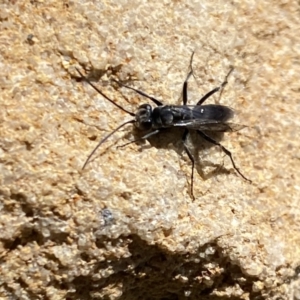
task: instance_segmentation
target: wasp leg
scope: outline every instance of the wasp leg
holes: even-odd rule
[[[229,82],[227,81],[229,76],[233,70],[234,69],[232,66],[231,68],[226,76],[224,81],[223,82],[220,86],[215,88],[203,96],[197,103],[197,105],[202,105],[204,102],[205,101],[211,96],[220,90],[221,90],[221,94],[222,92],[222,91],[227,84]]]
[[[188,129],[186,129],[182,137],[182,140],[185,151],[190,159],[192,163],[191,181],[191,196],[194,202],[195,199],[193,191],[194,172],[195,161],[193,156],[192,155],[191,151],[189,149],[186,144],[187,136],[188,138],[189,133]]]
[[[234,168],[239,175],[244,179],[249,182],[252,183],[252,181],[245,177],[236,166],[233,159],[231,152],[218,142],[213,139],[204,133],[204,132],[197,130],[197,133],[203,138],[207,141],[217,146],[219,146],[222,150],[230,159]]]
[[[183,94],[183,105],[186,105],[187,103],[188,98],[187,93],[187,89],[188,81],[193,72],[192,69],[188,74],[184,82],[183,87],[182,96]]]
[[[145,135],[139,138],[124,144],[116,147],[118,148],[122,148],[128,145],[136,142],[139,141],[147,139],[152,136],[157,134],[161,131],[158,129]]]

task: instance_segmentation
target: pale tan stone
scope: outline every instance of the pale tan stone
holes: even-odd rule
[[[299,277],[300,253],[300,184],[299,134],[300,48],[299,3],[295,1],[37,1],[5,1],[0,4],[0,171],[0,299],[192,299],[300,299]],[[91,68],[98,81],[93,81],[103,92],[130,111],[135,111],[138,105],[147,101],[131,91],[112,85],[111,78],[118,78],[168,104],[180,104],[182,84],[187,74],[191,52],[195,51],[193,66],[195,77],[189,84],[189,103],[194,104],[208,91],[221,84],[230,67],[236,67],[221,97],[217,95],[209,99],[208,103],[220,102],[237,110],[237,122],[249,126],[237,133],[225,134],[222,142],[232,153],[237,165],[254,184],[247,183],[235,173],[230,162],[218,148],[205,146],[199,138],[194,137],[197,166],[194,184],[195,202],[189,196],[191,163],[182,150],[179,133],[162,134],[143,144],[132,144],[120,150],[115,147],[139,135],[129,126],[120,131],[99,149],[85,170],[80,170],[88,155],[100,139],[130,117],[108,102],[84,82],[76,81],[75,65],[88,74]]]

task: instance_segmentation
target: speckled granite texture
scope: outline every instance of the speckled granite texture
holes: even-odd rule
[[[189,1],[1,1],[0,9],[0,195],[0,299],[166,299],[300,299],[300,189],[299,120],[300,102],[300,4],[296,1]],[[191,52],[195,51],[193,66],[194,75],[189,84],[189,104],[195,104],[206,92],[221,84],[231,65],[235,67],[221,98],[216,94],[206,102],[228,105],[237,111],[236,122],[247,125],[243,130],[224,135],[222,142],[232,153],[237,165],[254,183],[250,184],[236,174],[229,159],[218,148],[203,143],[199,137],[192,136],[193,152],[197,159],[194,186],[195,202],[189,197],[191,164],[182,147],[180,132],[172,131],[152,138],[144,143],[134,143],[122,149],[116,147],[139,136],[130,126],[125,127],[102,146],[83,172],[82,165],[99,140],[130,117],[97,94],[86,82],[78,80],[77,67],[93,79],[95,84],[110,97],[130,111],[135,111],[139,104],[149,102],[132,91],[117,87],[110,79],[115,78],[156,97],[165,103],[180,104],[182,85],[187,74]]]

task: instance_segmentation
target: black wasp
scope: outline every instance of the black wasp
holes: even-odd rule
[[[215,140],[206,134],[207,131],[220,132],[233,132],[243,128],[245,126],[228,122],[227,121],[233,117],[234,113],[232,109],[226,106],[213,104],[202,105],[208,98],[223,88],[227,84],[227,80],[233,68],[230,69],[223,83],[206,94],[198,101],[196,105],[187,105],[187,89],[188,81],[193,72],[192,67],[186,78],[183,85],[183,105],[165,105],[160,101],[148,95],[143,92],[115,80],[119,85],[134,91],[140,95],[149,99],[157,106],[153,108],[148,104],[143,104],[139,106],[136,113],[128,111],[112,100],[101,91],[92,83],[76,68],[81,77],[100,94],[106,99],[114,105],[125,112],[134,117],[134,119],[127,121],[120,125],[101,140],[88,157],[85,162],[82,169],[84,169],[97,149],[109,138],[122,127],[128,124],[134,124],[140,130],[148,133],[136,140],[125,144],[124,146],[137,141],[147,139],[152,136],[157,134],[164,129],[174,127],[181,127],[186,128],[182,137],[183,146],[192,163],[191,184],[191,195],[194,200],[193,189],[194,167],[195,161],[186,143],[190,130],[194,130],[204,139],[210,143],[219,146],[222,150],[230,159],[235,170],[241,177],[250,182],[240,171],[235,164],[231,152]],[[194,54],[193,52],[191,59],[191,63]]]

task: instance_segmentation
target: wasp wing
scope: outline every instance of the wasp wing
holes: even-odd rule
[[[247,126],[239,124],[228,122],[222,122],[214,120],[209,120],[193,119],[191,120],[184,120],[178,121],[173,125],[176,127],[185,127],[189,129],[199,130],[204,131],[227,132],[232,132],[240,130],[246,127]]]
[[[221,122],[225,122],[230,119],[234,116],[234,111],[230,108],[227,106],[210,104],[208,105],[191,105],[175,106],[171,106],[172,110],[174,113],[174,115],[180,115],[182,120],[190,120],[194,119],[205,120],[212,120]]]
[[[174,115],[179,116],[178,120],[174,120],[173,126],[178,127],[185,127],[190,129],[207,131],[226,132],[231,132],[240,130],[246,126],[237,124],[226,121],[230,119],[234,116],[234,111],[227,106],[210,104],[208,105],[195,105],[173,106],[171,108]]]

